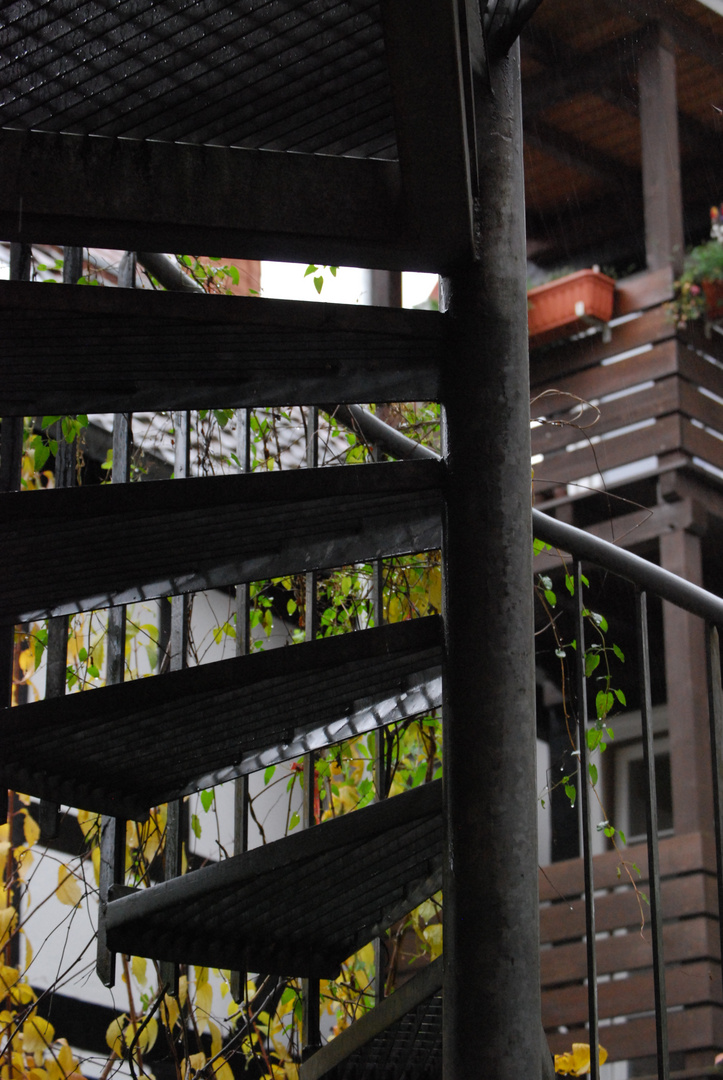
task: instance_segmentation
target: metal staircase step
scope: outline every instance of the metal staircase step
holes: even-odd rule
[[[300,1065],[300,1080],[365,1080],[371,1076],[376,1080],[436,1080],[442,1076],[442,1003],[443,957],[439,957],[374,1008],[356,1021]]]
[[[445,355],[444,320],[435,312],[275,300],[73,287],[52,290],[21,282],[0,283],[0,310],[3,322],[3,379],[0,388],[0,416],[189,409],[210,404],[228,408],[269,406],[288,403],[291,386],[295,404],[440,399],[440,375]],[[40,354],[43,358],[43,379],[27,378]]]
[[[4,494],[0,496],[0,548],[14,553],[7,566],[0,602],[0,621],[17,623],[163,596],[228,586],[237,583],[431,549],[440,546],[442,465],[431,460],[157,482]],[[88,559],[88,545],[77,541],[81,530],[92,546],[93,558]]]
[[[343,960],[441,888],[443,827],[441,781],[434,782],[184,876],[112,901],[107,905],[107,943],[112,950],[156,959],[293,976],[334,978]]]
[[[3,784],[51,801],[122,817],[143,819],[151,807],[351,737],[441,705],[442,620],[430,617],[214,663],[163,675],[3,710],[0,716]]]

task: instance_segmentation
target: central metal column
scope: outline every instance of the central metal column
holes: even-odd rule
[[[539,1077],[541,1062],[537,853],[530,445],[525,243],[519,57],[516,45],[507,57],[492,64],[488,89],[482,84],[475,102],[479,152],[480,199],[477,212],[480,258],[443,281],[443,303],[453,324],[455,344],[445,376],[447,491],[445,555],[446,694],[444,712],[444,775],[448,845],[444,887],[444,1080],[466,1080],[472,1073],[486,1080],[515,1080]]]

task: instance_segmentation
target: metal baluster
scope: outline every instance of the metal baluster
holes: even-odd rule
[[[136,282],[137,256],[135,252],[125,251],[121,260],[118,271],[117,282],[119,288],[135,288]]]
[[[582,578],[581,564],[576,560],[574,564],[574,574],[576,609],[576,635],[577,646],[575,655],[576,692],[578,711],[578,749],[580,765],[579,785],[582,815],[583,856],[585,893],[589,1029],[591,1080],[599,1080],[600,1073],[599,1058],[598,1009],[593,866],[591,835],[590,799],[587,737],[587,689],[585,673],[585,629],[583,613]]]
[[[371,305],[397,308],[402,306],[402,274],[396,271],[371,270]],[[375,787],[378,801],[387,798],[390,784],[388,763],[390,754],[392,735],[385,725],[377,729],[375,740],[376,748],[374,766]],[[383,561],[379,559],[372,562],[372,610],[375,626],[382,626],[384,622]],[[375,1005],[384,999],[387,954],[384,938],[379,937],[374,940],[374,967],[375,971],[374,994]],[[373,461],[380,461],[381,455],[378,445],[373,445],[371,455]]]
[[[301,1028],[302,1060],[307,1060],[320,1046],[320,983],[317,977],[302,980],[302,1023]],[[302,828],[315,826],[315,754],[309,751],[303,758],[303,793]],[[319,629],[317,602],[318,575],[314,570],[305,576],[305,641],[312,641],[316,639]],[[314,405],[307,410],[306,463],[307,468],[317,468],[319,463],[319,441],[318,436],[319,410]]]
[[[646,804],[647,841],[649,876],[649,897],[651,916],[656,1025],[656,1039],[659,1080],[669,1080],[669,1067],[667,1013],[662,923],[663,917],[660,890],[660,869],[658,836],[657,791],[655,768],[647,612],[647,594],[639,590],[636,595],[636,625],[641,687],[641,711],[645,772],[644,783]]]
[[[113,885],[123,884],[125,873],[125,840],[126,824],[124,819],[103,816],[101,820],[101,859],[99,881],[99,899],[98,934],[96,967],[98,975],[104,985],[111,987],[115,982],[115,954],[107,948],[105,922],[109,894]],[[126,606],[111,607],[108,612],[106,681],[108,685],[122,683],[124,679],[125,660]],[[114,416],[112,484],[129,482],[132,438],[132,414],[119,413]]]
[[[238,855],[248,850],[248,778],[244,776],[234,780],[234,854]],[[248,583],[242,583],[236,586],[236,656],[248,655],[250,651],[250,592]],[[236,410],[237,457],[241,472],[250,472],[250,444],[249,413],[247,409]],[[234,1000],[239,1004],[244,1000],[246,987],[246,972],[232,971],[230,981],[231,994]]]
[[[188,661],[188,625],[190,609],[190,597],[186,594],[172,597],[171,608],[170,660],[170,671],[184,670]],[[168,802],[165,838],[164,871],[165,880],[180,876],[182,868],[183,832],[183,800]],[[185,479],[190,473],[190,412],[173,412],[174,440],[174,479]],[[160,978],[170,994],[175,995],[178,990],[178,965],[171,961],[162,961],[160,965]]]
[[[58,616],[48,619],[46,687],[45,698],[63,697],[66,691],[67,651],[69,616]],[[55,465],[55,489],[74,487],[76,483],[77,443],[68,444],[63,435],[61,422],[57,422],[48,433],[57,441],[58,449]],[[59,806],[51,801],[41,798],[39,808],[39,822],[44,838],[51,839],[57,837],[59,828]],[[78,247],[64,247],[63,284],[74,284],[82,274],[82,248]]]
[[[63,250],[64,259],[63,264],[63,284],[76,284],[83,274],[83,247],[65,247]]]
[[[723,956],[723,791],[720,786],[723,775],[723,689],[721,681],[720,629],[713,625],[706,625],[706,649],[712,769],[717,870],[718,907],[719,913],[719,931],[721,943],[721,956]]]

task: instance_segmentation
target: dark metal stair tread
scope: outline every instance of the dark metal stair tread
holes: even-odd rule
[[[366,561],[386,555],[418,552],[440,546],[442,465],[431,460],[318,469],[44,491],[17,492],[0,495],[0,547],[15,554],[7,566],[0,604],[0,622],[20,622],[169,595],[215,588],[287,574]],[[93,559],[88,559],[86,546],[76,542],[79,529],[92,539]]]
[[[107,911],[108,944],[115,951],[200,965],[299,976],[334,977],[343,960],[441,887],[443,823],[440,780],[185,876],[110,902]]]
[[[396,157],[389,84],[378,0],[242,0],[230,9],[225,0],[198,0],[189,18],[188,5],[166,0],[122,0],[106,5],[47,0],[40,13],[12,3],[4,21],[3,50],[8,59],[4,122],[13,127],[101,136],[267,149]],[[22,65],[12,65],[15,41],[27,36]],[[60,69],[57,64],[63,49],[68,52]]]
[[[434,1080],[442,1074],[442,995],[443,961],[441,956],[345,1030],[301,1065],[300,1080],[321,1080],[322,1076],[334,1080],[403,1080],[413,1077],[417,1080]]]
[[[124,817],[145,818],[149,807],[329,745],[357,734],[438,706],[441,702],[442,622],[436,616],[265,652],[5,710],[0,713],[3,782],[13,789],[61,803]]]
[[[296,404],[398,400],[405,395],[422,401],[439,398],[445,323],[439,313],[249,298],[200,296],[77,287],[49,290],[24,282],[0,283],[0,309],[3,313],[3,379],[0,388],[0,415],[41,415],[67,412],[139,411],[196,408],[211,401],[232,408],[286,404],[292,384]],[[43,380],[27,379],[27,370],[39,353],[43,355]]]

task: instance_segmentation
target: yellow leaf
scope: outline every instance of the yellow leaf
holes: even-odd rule
[[[158,1033],[158,1022],[153,1016],[143,1028],[138,1036],[137,1044],[143,1053],[147,1053],[154,1045],[156,1041]],[[130,1041],[132,1042],[135,1037],[136,1028],[134,1028],[132,1034],[129,1032]],[[140,1022],[137,1029],[142,1027]]]
[[[234,1080],[234,1075],[230,1066],[223,1057],[218,1057],[214,1062],[212,1066],[216,1080]]]
[[[18,982],[12,989],[10,993],[11,999],[14,1004],[24,1006],[30,1005],[37,1000],[37,995],[29,984],[25,982]]]
[[[133,974],[140,986],[145,986],[147,981],[146,972],[146,968],[147,962],[145,958],[133,956],[131,964],[132,974]]]
[[[590,1045],[582,1043],[572,1043],[572,1052],[559,1055],[555,1055],[555,1071],[564,1074],[570,1074],[576,1076],[582,1076],[590,1071]],[[600,1045],[599,1050],[600,1065],[605,1062],[608,1055],[606,1050]]]
[[[441,611],[442,603],[442,577],[440,567],[432,567],[428,573],[428,591],[429,601],[437,611]]]
[[[29,1054],[43,1053],[46,1048],[54,1041],[54,1028],[48,1021],[36,1015],[27,1020],[23,1026],[22,1032],[23,1040],[23,1052]]]
[[[23,824],[25,841],[28,846],[33,846],[38,840],[40,836],[40,829],[39,825],[29,812],[23,808],[24,822]]]
[[[442,953],[443,933],[443,926],[437,922],[426,927],[423,931],[423,937],[430,947],[432,959],[436,959]]]
[[[211,1038],[211,1057],[216,1057],[220,1052],[222,1048],[222,1036],[220,1028],[216,1024],[209,1020],[208,1025]]]
[[[5,997],[9,991],[18,981],[20,977],[19,969],[12,967],[0,964],[0,996]]]
[[[97,846],[93,848],[91,857],[93,866],[95,882],[98,886],[100,875],[100,848]]]
[[[17,918],[17,913],[14,908],[0,905],[0,946],[4,945],[11,935]]]
[[[206,1028],[212,1007],[213,991],[212,986],[206,982],[197,987],[195,1003],[197,1017],[197,1021],[199,1032],[203,1032]]]
[[[200,1052],[192,1055],[187,1059],[183,1059],[181,1065],[181,1076],[185,1078],[191,1073],[199,1072],[204,1066],[206,1061],[206,1057],[204,1053]]]
[[[200,987],[208,982],[208,967],[194,967],[195,978],[197,986]]]
[[[55,894],[61,903],[68,906],[75,907],[82,901],[82,890],[77,878],[69,868],[62,863],[58,872],[58,885],[55,891]]]
[[[165,1025],[169,1031],[173,1029],[180,1016],[180,1011],[176,999],[167,994],[164,997],[165,1020],[164,1021]]]
[[[0,879],[4,877],[7,860],[11,849],[11,845],[9,841],[4,839],[0,839]]]
[[[85,840],[92,836],[99,834],[100,815],[82,809],[78,811],[77,819]]]
[[[20,930],[24,937],[25,945],[25,971],[29,968],[33,959],[33,951],[32,946],[28,937],[24,930]]]
[[[108,1027],[105,1036],[106,1042],[112,1052],[121,1059],[124,1055],[124,1048],[123,1033],[127,1020],[127,1016],[123,1014],[112,1021]]]

